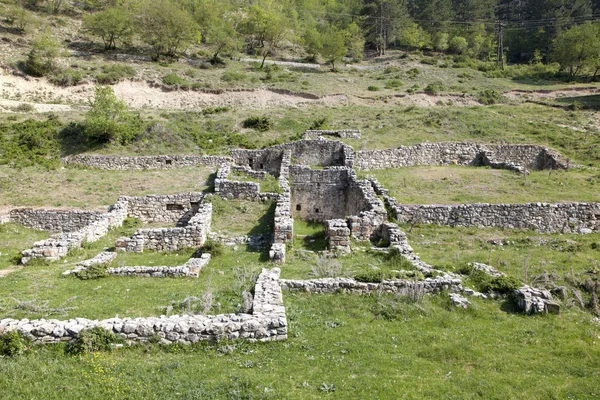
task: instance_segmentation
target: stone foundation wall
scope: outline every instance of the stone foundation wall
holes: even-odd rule
[[[220,196],[224,198],[231,199],[258,201],[267,201],[277,199],[277,193],[261,193],[260,188],[260,184],[255,182],[241,181],[236,181],[229,178],[232,168],[243,171],[251,176],[258,176],[263,180],[267,172],[263,171],[256,171],[252,170],[248,167],[232,166],[228,164],[223,164],[217,171],[215,182],[215,192]]]
[[[401,296],[406,296],[416,292],[424,294],[429,294],[436,293],[443,290],[453,292],[462,292],[462,283],[460,279],[456,279],[445,277],[428,278],[423,281],[399,280],[385,280],[380,283],[363,283],[350,278],[327,278],[308,280],[281,280],[281,285],[283,289],[294,291],[303,291],[311,293],[337,293],[342,292],[354,294],[365,294],[381,292],[397,294]]]
[[[232,160],[228,157],[216,156],[186,155],[162,156],[136,156],[126,157],[116,156],[76,155],[63,158],[62,163],[66,165],[84,166],[86,167],[107,170],[147,170],[177,168],[202,165],[217,166]]]
[[[536,203],[529,203],[525,204],[477,204],[455,205],[425,205],[421,206],[401,205],[393,206],[394,215],[399,222],[406,223],[433,224],[447,226],[473,226],[481,228],[490,227],[508,229],[528,229],[543,233],[585,233],[600,232],[600,203],[560,203],[556,204]]]
[[[10,221],[18,223],[28,228],[43,230],[54,232],[73,232],[93,223],[106,218],[106,213],[99,211],[67,210],[40,209],[26,208],[18,208],[10,210],[9,217]]]
[[[148,250],[171,252],[186,248],[198,248],[202,246],[206,240],[207,235],[210,230],[212,219],[212,204],[208,203],[200,206],[196,214],[189,220],[188,224],[182,227],[150,229],[140,229],[136,231],[132,237],[118,239],[115,245],[117,251],[136,252],[141,252]]]
[[[106,272],[108,275],[121,276],[130,276],[153,277],[163,278],[164,277],[192,277],[197,278],[202,269],[210,260],[211,256],[207,252],[199,257],[190,258],[184,265],[172,267],[164,266],[133,266],[112,268],[108,268]]]
[[[341,255],[350,253],[350,230],[346,221],[342,219],[326,220],[325,231],[329,250]]]
[[[194,192],[171,195],[152,195],[135,197],[125,196],[119,197],[118,201],[127,203],[128,216],[140,219],[144,223],[156,223],[175,224],[179,226],[185,225],[198,210],[205,196],[204,193]]]
[[[269,252],[270,258],[273,262],[281,263],[285,262],[286,250],[286,243],[293,239],[293,225],[294,223],[291,211],[291,189],[289,184],[289,180],[291,156],[291,150],[287,149],[283,154],[279,172],[278,173],[278,182],[282,192],[278,197],[275,210],[273,243]]]
[[[114,227],[121,226],[124,220],[127,216],[127,203],[123,202],[118,202],[110,208],[108,213],[103,214],[103,218],[88,225],[76,231],[56,234],[48,239],[34,243],[33,248],[23,251],[21,260],[22,264],[27,264],[32,258],[39,258],[51,261],[55,261],[67,255],[69,249],[79,247],[86,242],[93,242],[104,236],[110,228]]]
[[[245,150],[237,149],[231,151],[231,156],[236,165],[247,166],[255,170],[263,170],[277,177],[281,168],[281,160],[285,150],[291,151],[291,163],[295,165],[332,166],[343,166],[352,167],[354,160],[354,153],[353,148],[341,142],[322,139],[316,140],[302,140],[275,146],[266,149],[256,150]]]
[[[443,143],[427,143],[410,146],[403,146],[392,149],[361,151],[355,153],[355,167],[362,170],[373,170],[406,167],[420,165],[453,165],[490,166],[499,168],[540,170],[541,169],[565,169],[569,166],[568,161],[563,159],[558,153],[544,147],[535,145],[494,145],[471,143],[464,143],[447,142]]]
[[[360,130],[308,130],[303,133],[303,139],[316,139],[323,136],[332,136],[342,138],[346,138],[359,139],[361,138],[361,134]]]
[[[161,345],[174,343],[189,344],[201,341],[211,341],[245,339],[251,341],[287,340],[287,321],[279,281],[280,270],[276,268],[271,270],[263,270],[256,283],[252,314],[223,314],[214,316],[192,315],[181,315],[139,318],[113,318],[99,321],[82,318],[66,320],[24,320],[6,319],[0,320],[0,334],[11,331],[19,331],[29,337],[36,343],[55,343],[73,340],[82,330],[100,327],[113,332],[132,342],[145,342],[152,338],[159,337]]]

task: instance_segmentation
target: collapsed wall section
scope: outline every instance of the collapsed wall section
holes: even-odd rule
[[[455,165],[486,166],[516,170],[530,169],[534,170],[549,169],[567,169],[569,165],[568,161],[564,160],[559,154],[545,147],[536,145],[495,145],[472,143],[449,142],[441,143],[427,143],[410,146],[402,146],[391,149],[360,151],[355,153],[355,167],[362,170],[373,170],[406,167],[421,165]]]
[[[23,208],[10,209],[9,220],[20,224],[28,228],[56,232],[73,232],[79,230],[88,225],[102,220],[107,217],[105,212],[97,211],[75,210],[43,209]]]
[[[67,165],[82,166],[99,169],[108,170],[148,170],[178,168],[203,165],[212,166],[218,166],[225,162],[231,161],[229,157],[215,156],[193,155],[177,155],[169,156],[165,155],[157,156],[111,156],[89,155],[76,155],[66,157],[61,159],[62,163]]]
[[[205,195],[198,192],[191,192],[173,195],[153,195],[133,197],[127,196],[123,196],[119,197],[118,201],[127,203],[127,208],[128,216],[139,219],[144,223],[154,223],[177,224],[179,227],[185,225],[199,209]]]
[[[189,220],[185,226],[172,228],[144,229],[139,229],[129,238],[122,238],[118,240],[115,245],[117,251],[134,252],[141,252],[148,250],[171,252],[186,248],[199,248],[206,242],[207,235],[210,230],[212,219],[212,203],[207,203],[201,205],[197,211]]]
[[[585,233],[600,232],[600,203],[560,203],[556,204],[538,203],[528,203],[526,204],[476,204],[454,205],[394,205],[392,209],[395,217],[400,223],[434,224],[448,226],[473,226],[481,228],[490,227],[508,229],[528,229],[543,233]]]
[[[327,167],[328,166],[343,166],[352,167],[354,160],[354,153],[353,148],[341,142],[322,139],[316,140],[302,140],[275,146],[266,149],[256,150],[245,150],[237,149],[231,151],[231,156],[235,164],[242,166],[247,166],[255,170],[264,170],[278,178],[281,167],[281,160],[285,151],[288,150],[291,152],[291,164],[296,165],[307,165]]]
[[[103,213],[101,218],[82,228],[75,231],[56,234],[48,239],[34,243],[32,248],[22,252],[23,256],[21,260],[22,264],[26,264],[35,258],[44,259],[50,261],[55,261],[66,256],[70,249],[79,247],[86,242],[93,242],[104,236],[110,228],[114,227],[121,226],[124,220],[127,216],[127,204],[124,202],[117,202],[110,208],[108,213]]]
[[[112,318],[100,321],[81,318],[66,320],[30,320],[26,319],[18,320],[7,318],[0,321],[0,334],[13,331],[19,331],[39,344],[64,342],[74,339],[85,329],[100,327],[117,334],[127,340],[134,342],[145,342],[158,337],[161,344],[170,344],[174,343],[189,344],[201,341],[211,341],[245,339],[251,341],[271,341],[287,339],[287,320],[279,280],[280,270],[276,268],[270,270],[263,269],[256,283],[252,314],[189,315],[181,315],[139,318]]]

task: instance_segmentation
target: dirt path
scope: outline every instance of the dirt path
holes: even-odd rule
[[[8,267],[10,268],[0,270],[0,278],[4,278],[5,277],[11,273],[15,272],[23,268],[24,267],[18,267],[14,266],[16,267]]]
[[[600,87],[580,87],[578,88],[568,88],[552,90],[534,90],[530,91],[526,90],[513,90],[504,93],[504,96],[511,100],[522,101],[526,99],[532,100],[544,100],[555,99],[565,97],[576,97],[600,94]]]
[[[116,95],[132,107],[138,109],[161,109],[198,110],[206,107],[221,106],[241,107],[251,109],[262,109],[288,107],[298,107],[315,104],[330,106],[348,104],[348,96],[342,94],[320,97],[289,93],[280,90],[260,89],[241,91],[225,91],[221,93],[208,93],[196,91],[186,91],[180,90],[166,91],[159,87],[153,87],[146,82],[138,81],[124,81],[113,86]],[[0,75],[0,108],[5,112],[13,112],[17,106],[24,103],[32,105],[37,112],[52,112],[77,110],[87,106],[93,95],[94,87],[92,83],[86,83],[73,87],[60,88],[53,85],[43,78],[26,78],[10,75],[5,72]]]

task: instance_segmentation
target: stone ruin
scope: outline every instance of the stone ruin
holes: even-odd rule
[[[465,165],[501,168],[523,173],[531,169],[567,169],[570,162],[547,148],[531,145],[489,145],[469,143],[437,143],[370,151],[356,151],[340,141],[323,139],[324,134],[353,139],[360,136],[358,131],[307,131],[302,140],[259,150],[232,150],[229,157],[194,156],[118,157],[98,156],[74,156],[62,160],[65,164],[117,170],[174,168],[197,165],[217,166],[214,194],[231,200],[275,201],[274,227],[269,255],[272,263],[285,264],[287,247],[293,239],[294,217],[324,223],[329,251],[336,257],[352,253],[352,240],[377,242],[380,250],[397,253],[419,271],[437,277],[423,280],[385,280],[379,283],[365,283],[347,278],[335,278],[304,280],[280,280],[279,269],[264,270],[257,282],[252,314],[213,316],[182,316],[128,319],[51,321],[0,320],[0,331],[18,329],[42,343],[69,340],[82,330],[95,326],[105,327],[131,340],[143,341],[156,334],[165,343],[220,339],[280,340],[286,338],[287,328],[280,288],[318,293],[348,292],[360,294],[380,291],[405,295],[412,292],[433,293],[442,290],[453,292],[452,300],[457,306],[467,307],[469,302],[458,294],[474,295],[474,291],[463,287],[459,276],[439,271],[420,259],[408,243],[406,234],[390,218],[402,223],[530,229],[541,233],[558,232],[588,233],[600,232],[600,207],[599,203],[431,205],[402,205],[374,178],[358,179],[355,170],[369,170],[419,165]],[[0,223],[15,221],[27,227],[55,232],[49,239],[35,243],[31,249],[23,251],[23,265],[36,258],[54,261],[65,256],[69,250],[102,237],[112,227],[121,225],[126,217],[135,217],[146,223],[171,225],[163,228],[139,228],[131,237],[118,239],[115,245],[116,251],[141,252],[145,250],[174,251],[185,248],[201,248],[210,233],[213,207],[205,193],[184,193],[179,195],[133,197],[121,196],[107,212],[67,210],[15,209],[0,218]],[[121,276],[170,277],[197,277],[210,258],[210,254],[199,254],[180,267],[124,267],[107,269],[108,274]],[[514,294],[525,312],[557,312],[558,306],[546,292],[526,287]],[[91,259],[82,262],[66,274],[77,272],[94,265],[110,263],[117,255],[113,252],[104,252]],[[261,192],[260,183],[268,174],[276,178],[280,187],[277,193]],[[251,181],[236,181],[231,172],[247,176]],[[486,273],[498,273],[486,265]]]

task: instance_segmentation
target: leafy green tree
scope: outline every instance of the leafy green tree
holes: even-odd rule
[[[410,21],[407,5],[405,0],[365,0],[363,9],[361,11],[363,17],[363,27],[367,41],[376,48],[380,55],[384,55],[388,45],[396,40],[401,32],[403,27]]]
[[[344,33],[334,28],[330,28],[323,34],[321,54],[326,61],[331,64],[332,70],[335,71],[335,64],[341,60],[347,54],[348,50]]]
[[[595,70],[594,75],[597,73],[600,62],[600,24],[594,24],[587,22],[583,24],[574,26],[560,34],[554,41],[553,45],[552,58],[560,64],[561,70],[567,71],[571,79],[584,71]]]
[[[84,125],[84,133],[91,139],[102,143],[109,142],[117,142],[125,144],[135,138],[142,128],[142,122],[139,116],[134,116],[130,111],[128,106],[122,101],[118,99],[114,93],[113,88],[109,86],[96,86],[94,100],[91,104],[90,109],[86,115]]]
[[[449,37],[448,33],[440,32],[439,32],[434,36],[433,41],[433,46],[435,50],[443,52],[449,49]]]
[[[267,57],[275,52],[282,44],[288,32],[289,21],[280,3],[270,0],[263,0],[265,1],[254,3],[248,10],[246,20],[243,25],[243,30],[247,37],[249,44],[262,58],[261,68],[263,67]]]
[[[185,49],[193,41],[199,41],[201,35],[200,34],[199,28],[189,13],[182,9],[174,2],[167,0],[146,0],[141,4],[138,29],[143,40],[153,48],[156,60],[163,54],[173,57],[179,51]]]
[[[401,33],[398,39],[400,45],[402,46],[415,48],[420,49],[426,48],[431,46],[431,35],[427,32],[423,30],[420,26],[415,23],[410,23]]]
[[[466,53],[468,49],[468,41],[463,37],[459,36],[455,36],[450,40],[449,45],[449,50],[455,53],[460,54],[466,54]]]
[[[23,66],[26,73],[32,76],[44,76],[56,70],[55,58],[60,54],[60,45],[57,39],[48,32],[46,32],[33,42],[32,47]]]
[[[358,61],[362,60],[364,54],[365,40],[362,32],[360,28],[357,24],[353,22],[348,25],[344,31],[346,39],[346,45],[348,49],[348,54],[353,60]]]
[[[93,35],[101,38],[104,44],[106,50],[116,49],[116,45],[117,41],[125,41],[132,37],[134,32],[133,27],[133,16],[128,9],[121,7],[113,7],[84,17],[83,22],[83,27],[85,31]]]
[[[314,27],[310,27],[305,30],[302,36],[304,47],[310,61],[317,62],[318,58],[318,55],[322,53],[323,49],[323,38],[321,33]]]

